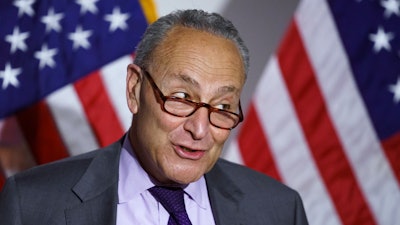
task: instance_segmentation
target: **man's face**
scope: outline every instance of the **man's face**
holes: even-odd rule
[[[128,67],[127,88],[128,104],[131,112],[135,114],[130,134],[130,139],[136,154],[143,168],[156,180],[164,184],[187,184],[197,180],[212,168],[220,155],[224,143],[231,131],[218,128],[210,124],[208,109],[204,107],[198,109],[195,113],[188,117],[177,117],[162,111],[161,106],[148,80],[144,76],[140,68],[133,64]],[[237,111],[240,93],[245,80],[243,62],[235,45],[229,40],[192,29],[180,27],[175,27],[168,35],[162,44],[155,50],[151,66],[145,69],[150,73],[156,84],[165,96],[175,96],[189,99],[193,101],[208,103],[214,107]]]

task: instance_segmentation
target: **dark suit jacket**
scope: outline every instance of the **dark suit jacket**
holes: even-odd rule
[[[114,225],[116,220],[116,207],[118,200],[118,169],[121,146],[121,140],[106,148],[46,165],[37,167],[9,178],[0,195],[0,225],[6,225]],[[255,225],[259,224],[282,225],[306,225],[307,221],[301,200],[298,194],[294,191],[274,180],[266,176],[239,165],[220,159],[212,170],[205,176],[214,217],[217,225],[232,225],[236,224]]]

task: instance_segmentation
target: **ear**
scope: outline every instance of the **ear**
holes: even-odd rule
[[[132,114],[136,114],[138,110],[140,103],[140,97],[141,77],[141,68],[138,66],[134,64],[129,64],[127,68],[126,87],[126,94],[128,106]]]

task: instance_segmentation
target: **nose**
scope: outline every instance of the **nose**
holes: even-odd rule
[[[184,129],[189,132],[194,140],[199,140],[205,137],[208,133],[211,125],[209,121],[209,113],[207,108],[203,107],[201,107],[195,112],[190,116],[187,119],[184,124]]]

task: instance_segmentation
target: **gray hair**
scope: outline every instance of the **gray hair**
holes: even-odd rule
[[[239,35],[239,33],[231,21],[228,20],[216,13],[210,13],[200,10],[179,10],[165,16],[161,17],[155,22],[148,27],[136,49],[136,56],[134,61],[138,66],[147,67],[150,62],[154,50],[163,40],[169,31],[176,26],[180,26],[192,28],[210,33],[217,36],[223,37],[230,40],[235,44],[239,51],[243,61],[246,75],[248,74],[249,66],[249,52],[243,41]]]

